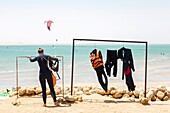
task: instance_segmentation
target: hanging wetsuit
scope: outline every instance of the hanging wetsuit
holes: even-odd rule
[[[120,58],[123,62],[122,78],[122,81],[124,79],[124,75],[125,75],[126,81],[126,85],[128,86],[128,90],[130,91],[134,91],[136,86],[135,87],[134,82],[132,77],[132,73],[131,68],[134,72],[135,71],[134,66],[132,54],[131,49],[127,49],[123,47],[124,48],[119,49],[118,52],[118,58]]]
[[[107,92],[108,82],[108,80],[104,70],[103,61],[101,51],[95,49],[90,53],[90,57],[92,66],[96,72],[97,74],[98,80],[103,89]],[[104,76],[105,82],[103,80],[102,74]]]
[[[107,59],[105,64],[105,68],[108,76],[110,77],[111,75],[110,76],[111,70],[111,69],[114,65],[113,72],[113,76],[116,77],[117,75],[117,50],[107,50]]]

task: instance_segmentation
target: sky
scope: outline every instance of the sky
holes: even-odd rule
[[[0,44],[52,44],[72,44],[73,38],[94,39],[122,40],[135,41],[146,41],[152,44],[170,44],[170,0],[0,0]],[[52,20],[51,31],[48,30],[45,21]]]

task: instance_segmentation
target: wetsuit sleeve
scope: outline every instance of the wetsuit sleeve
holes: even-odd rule
[[[130,51],[130,65],[133,71],[135,71],[134,65],[133,58],[131,50]]]
[[[29,62],[33,62],[37,61],[37,57],[32,58],[28,59],[31,61]]]

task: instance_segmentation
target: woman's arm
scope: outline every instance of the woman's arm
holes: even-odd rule
[[[29,56],[26,57],[29,58],[30,62],[34,62],[37,61],[37,57],[32,58]]]

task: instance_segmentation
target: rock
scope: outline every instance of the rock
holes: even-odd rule
[[[105,95],[110,95],[111,93],[111,91],[109,89],[106,93],[105,91]]]
[[[78,88],[80,86],[74,86],[74,88]]]
[[[166,87],[164,86],[158,86],[157,91],[162,91],[163,92],[167,91]]]
[[[79,97],[78,100],[80,102],[84,101],[83,100],[82,97]]]
[[[163,101],[167,101],[169,99],[168,96],[165,96],[163,99]]]
[[[79,91],[75,93],[77,94],[75,95],[83,95],[83,91]]]
[[[151,98],[151,101],[156,101],[156,99],[157,99],[155,95]]]
[[[75,98],[72,96],[66,96],[65,99],[67,102],[75,102]]]
[[[161,100],[164,98],[165,94],[164,92],[160,91],[159,90],[156,94],[157,98]]]
[[[105,95],[105,91],[103,90],[99,90],[97,93],[101,95]]]
[[[75,96],[73,96],[75,101],[79,101],[78,100],[79,97]]]
[[[152,99],[155,94],[156,93],[152,90],[150,91],[146,94],[146,96],[150,101]]]
[[[122,93],[122,95],[126,93],[126,90],[122,89],[124,90],[117,90],[121,95]]]
[[[166,93],[166,97],[167,95],[169,99],[170,97],[170,92],[168,90]]]
[[[133,95],[136,97],[134,98],[139,98],[139,96],[140,92],[136,90],[133,92]]]
[[[117,93],[113,94],[113,98],[114,98],[118,99],[122,97],[122,93],[120,92],[115,92]]]
[[[83,91],[83,87],[78,86],[80,87],[76,88],[79,90],[77,91]]]
[[[22,88],[18,90],[19,96],[24,96],[26,93],[26,89],[24,88]]]
[[[87,95],[91,95],[92,94],[88,92],[84,93]]]
[[[26,95],[34,95],[35,93],[34,89],[32,88],[27,88],[26,91]]]
[[[89,93],[91,94],[95,94],[97,92],[94,90],[90,90]]]
[[[113,90],[109,93],[112,95],[113,95],[118,91],[114,90]]]
[[[124,98],[129,98],[130,97],[129,94],[125,94],[121,97]]]
[[[15,100],[11,103],[15,106],[19,106],[21,103],[16,100]]]
[[[148,104],[149,100],[150,99],[145,98],[141,98],[140,103],[144,105],[149,105],[149,102]]]
[[[90,88],[88,87],[84,87],[83,90],[84,93],[89,92]]]
[[[110,91],[115,90],[116,90],[118,89],[114,87],[110,87],[109,91],[110,89]]]
[[[37,95],[41,93],[42,93],[42,88],[41,87],[37,87],[35,90],[35,92]]]
[[[144,97],[144,93],[142,92],[141,91],[139,95],[139,99],[145,98]]]
[[[49,88],[46,92],[47,95],[50,95],[50,90]]]

